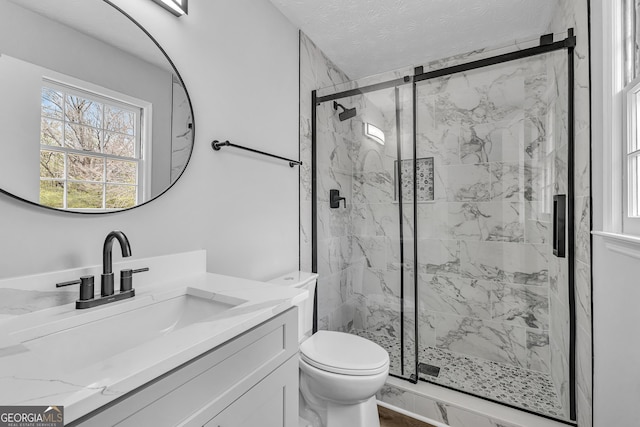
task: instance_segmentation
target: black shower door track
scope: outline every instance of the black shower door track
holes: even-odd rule
[[[574,65],[575,61],[574,54],[576,39],[573,28],[569,28],[565,39],[553,43],[553,34],[540,36],[540,45],[470,62],[425,72],[422,67],[416,67],[413,75],[317,97],[317,90],[312,91],[312,115],[311,119],[312,143],[311,181],[312,201],[312,271],[317,274],[317,181],[316,177],[317,167],[316,150],[317,142],[316,113],[317,107],[322,103],[385,89],[398,87],[409,83],[413,83],[413,175],[417,176],[416,151],[416,83],[436,78],[530,57],[567,48],[568,60],[568,140],[567,181],[568,185],[567,220],[567,244],[569,307],[570,324],[569,351],[570,420],[576,421],[575,359],[576,342],[575,307],[575,270],[574,261],[575,257],[574,174],[575,114],[574,110],[575,90],[574,86],[575,74]],[[390,376],[417,383],[419,375],[418,369],[419,351],[417,342],[418,332],[418,306],[417,302],[418,288],[417,261],[414,266],[415,354],[415,377],[407,377],[390,373]],[[507,406],[545,418],[571,425],[575,423],[542,414],[453,388],[432,383],[437,385]],[[416,188],[414,188],[414,250],[417,250],[417,217]],[[318,289],[316,285],[316,297],[314,301],[314,314],[313,331],[317,332],[317,300]],[[401,293],[401,316],[403,324],[404,292],[403,274],[401,277],[400,289]],[[404,361],[401,357],[401,371],[404,375]],[[400,343],[403,348],[403,335]],[[402,246],[402,230],[400,236]],[[414,181],[414,187],[418,184]]]

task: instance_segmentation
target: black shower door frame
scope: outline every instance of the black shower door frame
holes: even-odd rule
[[[418,252],[417,225],[417,161],[417,84],[424,81],[556,51],[566,49],[568,57],[568,122],[567,126],[568,142],[567,176],[568,192],[566,204],[567,210],[567,246],[569,306],[569,383],[570,403],[569,414],[572,421],[576,421],[575,351],[576,332],[575,317],[575,261],[574,190],[575,114],[574,110],[575,90],[575,60],[574,53],[576,42],[573,28],[569,28],[565,39],[553,42],[553,34],[541,35],[539,45],[532,47],[474,61],[425,72],[422,66],[414,68],[414,76],[409,76],[322,96],[317,96],[317,90],[312,91],[311,102],[312,159],[311,163],[312,219],[312,272],[318,273],[317,228],[317,107],[323,103],[386,89],[412,84],[413,132],[413,213],[414,223],[413,232],[414,254]],[[418,351],[418,285],[417,262],[414,262],[414,304],[415,332],[414,358],[416,375],[408,377],[403,375],[389,374],[394,377],[417,383],[419,358]],[[400,297],[401,317],[401,353],[404,352],[404,269],[401,269]],[[516,409],[568,424],[572,423],[518,407],[498,402]],[[317,332],[317,294],[322,291],[316,287],[316,298],[314,298],[314,312],[313,331]],[[403,248],[402,211],[400,206],[400,247]],[[401,372],[404,373],[404,353],[401,358]],[[465,394],[470,394],[464,391],[440,385]],[[471,394],[477,397],[495,402],[494,400]],[[396,118],[398,114],[398,105],[396,105]]]

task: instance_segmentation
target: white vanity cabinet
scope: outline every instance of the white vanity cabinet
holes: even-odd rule
[[[113,403],[97,410],[71,424],[81,426],[196,426],[231,427],[251,426],[270,427],[297,427],[298,409],[297,308],[294,307],[219,346],[157,379],[127,394]]]

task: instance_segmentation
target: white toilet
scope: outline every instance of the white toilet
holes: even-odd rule
[[[310,293],[310,298],[299,304],[299,338],[300,348],[299,355],[300,377],[300,426],[325,427],[379,427],[379,422],[375,395],[385,383],[389,369],[389,357],[387,352],[377,344],[358,336],[340,332],[320,331],[312,335],[314,295],[317,278],[317,274],[296,271],[274,279],[269,283],[307,289]]]

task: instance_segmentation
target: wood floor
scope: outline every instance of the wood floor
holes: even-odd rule
[[[381,427],[433,427],[432,425],[412,418],[380,406],[378,406],[378,410],[380,418],[380,423]]]

